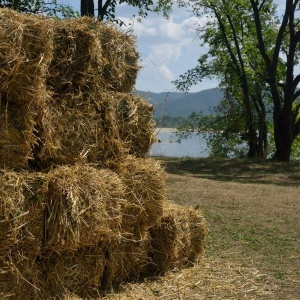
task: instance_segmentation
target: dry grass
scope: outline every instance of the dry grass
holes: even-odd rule
[[[191,268],[183,270],[174,269],[165,276],[149,279],[141,283],[128,284],[124,285],[120,292],[107,295],[105,299],[187,299],[285,299],[294,300],[299,299],[300,291],[300,224],[299,220],[300,206],[299,198],[300,168],[299,163],[261,163],[253,161],[204,159],[190,160],[162,159],[168,173],[167,186],[171,200],[177,204],[198,206],[203,212],[210,229],[205,258]]]

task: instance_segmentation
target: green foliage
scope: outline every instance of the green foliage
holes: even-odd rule
[[[255,22],[250,2],[246,0],[237,0],[233,1],[225,0],[189,0],[193,13],[198,17],[205,17],[207,21],[205,26],[199,26],[198,30],[199,34],[200,46],[208,48],[208,52],[199,58],[197,66],[189,70],[174,82],[178,89],[186,92],[190,87],[206,78],[217,77],[220,82],[220,88],[224,90],[225,96],[221,106],[221,116],[229,118],[230,122],[224,122],[221,131],[226,133],[232,142],[239,142],[240,138],[236,134],[242,135],[243,145],[248,146],[248,156],[262,158],[267,157],[268,143],[268,123],[270,119],[270,112],[272,96],[268,84],[268,77],[263,59],[257,46],[257,42]],[[266,34],[265,45],[272,52],[279,22],[276,16],[276,8],[272,0],[266,0],[261,7],[261,30]],[[278,59],[278,81],[283,80],[285,65],[282,59]],[[220,142],[227,146],[226,137],[223,141],[220,136]],[[229,143],[229,149],[233,144]]]
[[[150,0],[141,0],[143,1],[135,0],[105,0],[107,1],[100,0],[98,3],[98,18],[102,20],[109,20],[121,25],[124,23],[116,16],[116,7],[125,4],[134,7],[138,9],[138,14],[132,17],[137,17],[138,21],[139,19],[147,17],[149,12],[163,13],[163,17],[168,17],[172,9],[174,2],[173,0],[160,0],[156,1]],[[82,3],[85,8],[89,0],[81,0],[81,5]]]
[[[68,18],[75,17],[79,15],[76,11],[69,6],[68,5],[58,4],[56,0],[44,1],[46,0],[0,0],[0,7],[5,8],[10,8],[18,11],[22,13],[27,13],[42,14],[55,17],[62,18]]]

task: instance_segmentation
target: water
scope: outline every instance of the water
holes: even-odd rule
[[[201,135],[196,135],[194,132],[189,139],[184,139],[179,143],[175,142],[176,138],[175,134],[170,130],[162,129],[157,133],[157,137],[160,142],[153,143],[150,153],[151,156],[155,156],[178,157],[190,157],[194,158],[199,157],[208,157],[207,145],[205,141]]]

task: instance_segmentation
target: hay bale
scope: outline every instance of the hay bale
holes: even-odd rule
[[[153,273],[163,273],[175,267],[179,268],[195,261],[204,251],[204,244],[207,233],[207,229],[204,218],[200,212],[192,208],[188,208],[165,202],[163,208],[163,215],[160,222],[149,228],[149,233],[150,237],[148,241],[148,254],[152,261],[152,264],[148,267],[148,272]]]
[[[111,25],[88,18],[59,21],[33,15],[26,15],[0,8],[0,57],[1,61],[0,76],[0,167],[10,168],[19,170],[29,168],[37,170],[47,169],[52,163],[62,164],[103,161],[108,158],[117,157],[126,150],[122,146],[115,120],[116,114],[113,106],[108,100],[107,91],[129,92],[132,88],[139,68],[137,62],[138,56],[133,38],[121,32]]]
[[[109,242],[120,238],[120,231],[122,219],[121,211],[121,207],[125,201],[124,187],[121,181],[117,175],[111,171],[103,169],[98,170],[91,166],[78,165],[74,166],[62,166],[55,169],[48,174],[47,179],[47,187],[43,196],[46,202],[45,215],[45,247],[47,251],[51,250],[57,253],[72,250],[97,244],[102,241]]]
[[[28,160],[33,159],[32,149],[38,142],[39,136],[35,130],[36,120],[41,113],[46,94],[44,84],[47,73],[49,62],[51,58],[52,40],[52,30],[43,17],[19,14],[14,11],[4,9],[0,9],[0,59],[1,63],[0,72],[0,166],[8,168],[26,168],[28,165]]]
[[[55,99],[65,98],[69,98],[71,102],[76,102],[77,97],[86,97],[92,90],[93,85],[102,85],[103,90],[105,79],[101,76],[104,66],[110,63],[104,59],[100,39],[101,34],[106,31],[106,26],[97,22],[93,18],[84,17],[74,19],[62,20],[55,22],[53,41],[53,57],[49,69],[49,75],[46,84]]]
[[[138,158],[129,155],[129,156],[123,158],[119,161],[114,161],[108,162],[109,167],[117,173],[121,179],[125,188],[125,197],[127,201],[125,205],[122,208],[122,213],[123,217],[122,222],[122,230],[124,236],[127,233],[129,239],[138,240],[142,239],[146,233],[148,228],[157,222],[160,218],[163,212],[163,204],[166,198],[165,174],[158,161],[150,158]]]
[[[44,202],[41,196],[44,179],[44,175],[40,173],[30,173],[24,172],[20,173],[5,171],[0,171],[0,276],[0,298],[3,299],[19,300],[23,299],[27,300],[34,299],[45,299],[42,273],[37,262],[43,247]]]
[[[70,99],[49,100],[47,107],[47,117],[43,121],[39,131],[45,133],[40,135],[43,142],[40,148],[36,148],[34,155],[35,159],[31,164],[35,164],[37,169],[46,169],[53,165],[67,164],[72,165],[76,163],[104,163],[109,159],[115,159],[124,154],[124,148],[119,136],[116,118],[111,106],[110,100],[106,93],[100,92],[97,94],[92,94],[84,98],[77,99],[77,102],[70,103]]]
[[[48,67],[52,54],[53,26],[49,25],[52,21],[37,15],[21,14],[12,10],[0,9],[0,40],[1,46],[0,57],[1,61],[0,76],[0,89],[2,94],[7,101],[11,101],[22,106],[25,103],[36,103],[44,99],[38,95],[44,90],[44,83],[47,75]]]
[[[20,248],[18,251],[8,252],[7,256],[0,256],[0,298],[6,300],[32,300],[47,299],[46,289],[45,288],[43,274],[39,265],[33,257],[27,257]]]
[[[116,119],[118,123],[119,135],[123,145],[130,155],[134,155],[138,157],[144,157],[148,156],[151,146],[155,141],[155,123],[153,120],[153,106],[141,98],[126,94],[117,93],[115,94],[111,94],[112,102],[117,115]]]
[[[34,258],[39,254],[42,246],[44,209],[45,205],[41,196],[43,185],[44,175],[40,173],[20,173],[0,171],[0,229],[0,257],[5,255],[12,248],[20,248],[26,255]]]
[[[152,107],[147,103],[143,99],[126,94],[118,93],[111,93],[99,91],[84,97],[79,98],[71,102],[69,98],[50,101],[47,107],[48,114],[39,130],[43,144],[40,148],[35,147],[34,160],[31,165],[36,164],[36,168],[45,169],[53,164],[69,164],[73,165],[76,163],[100,163],[105,165],[108,160],[118,160],[122,157],[131,154],[143,157],[147,156],[154,139],[154,130],[152,118]]]
[[[127,93],[131,92],[135,83],[140,67],[138,63],[139,55],[136,49],[136,42],[134,37],[125,33],[120,32],[116,26],[107,26],[105,33],[101,35],[101,44],[104,58],[110,63],[105,65],[102,75],[105,79],[106,89],[116,92]]]
[[[135,40],[133,37],[123,33],[118,29],[112,25],[107,23],[96,21],[93,18],[84,17],[75,19],[59,21],[55,23],[54,46],[53,57],[49,71],[49,76],[47,84],[54,94],[54,98],[65,97],[67,94],[70,98],[83,95],[86,96],[95,89],[108,90],[125,93],[130,92],[136,80],[139,68],[138,63],[138,53],[136,49]]]
[[[106,259],[105,262],[105,267],[101,283],[101,290],[105,291],[112,288],[117,286],[124,282],[140,280],[144,275],[148,265],[150,264],[150,260],[147,254],[147,237],[138,241],[128,240],[124,239],[117,243],[113,243],[107,244],[104,248],[103,247]]]
[[[84,299],[89,299],[100,296],[100,290],[105,264],[105,258],[101,247],[87,247],[78,249],[75,251],[67,251],[59,255],[55,253],[50,256],[43,259],[43,267],[45,271],[45,284],[48,298],[55,299],[63,299],[65,294],[72,294],[80,297]]]

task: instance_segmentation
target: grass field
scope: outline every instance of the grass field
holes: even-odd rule
[[[174,270],[163,277],[155,278],[150,278],[139,283],[125,284],[119,293],[113,292],[104,298],[109,299],[168,299],[257,299],[296,300],[300,299],[300,163],[259,163],[247,160],[205,159],[170,159],[164,158],[160,160],[168,173],[167,184],[170,200],[175,203],[194,207],[202,211],[207,221],[209,228],[209,237],[207,241],[205,256],[191,268],[183,270]]]

